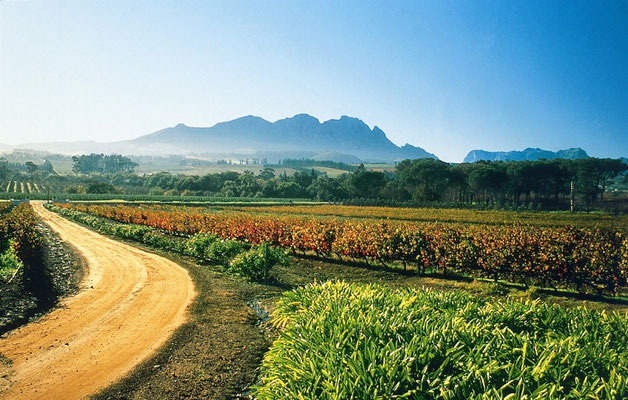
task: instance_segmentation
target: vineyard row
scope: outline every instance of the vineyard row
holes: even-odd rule
[[[34,182],[28,182],[16,181],[8,181],[3,187],[5,192],[10,193],[44,193],[47,189],[45,185]]]
[[[296,252],[312,253],[320,257],[333,257],[379,263],[388,266],[392,264],[415,267],[419,273],[430,271],[485,277],[542,286],[569,287],[581,291],[595,290],[616,293],[627,284],[628,276],[628,239],[622,231],[613,229],[580,227],[546,228],[526,226],[504,226],[405,222],[286,216],[252,215],[244,213],[214,213],[145,210],[139,207],[102,205],[65,204],[62,208],[88,213],[120,222],[149,226],[172,235],[190,236],[201,233],[213,234],[223,239],[233,239],[254,244],[266,243]]]

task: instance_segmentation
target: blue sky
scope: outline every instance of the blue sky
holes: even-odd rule
[[[0,0],[0,143],[91,139],[101,141],[128,139],[181,123],[193,126],[206,126],[252,113],[272,121],[299,113],[308,113],[324,120],[348,114],[380,127],[398,146],[407,142],[422,147],[447,161],[460,161],[471,149],[506,150],[539,147],[553,150],[580,146],[594,156],[628,156],[628,1],[411,1],[407,2],[321,1],[135,1],[131,0],[17,1]]]

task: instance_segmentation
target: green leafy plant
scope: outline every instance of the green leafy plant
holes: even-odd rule
[[[287,263],[287,256],[284,250],[272,247],[266,243],[263,244],[256,246],[245,252],[238,255],[230,262],[228,270],[233,273],[247,277],[255,281],[263,281],[268,279],[270,270],[275,265]]]
[[[15,250],[15,242],[11,241],[9,245],[6,249],[0,256],[0,279],[7,281],[13,276],[13,274],[23,265],[19,259]]]
[[[186,240],[184,247],[184,254],[190,255],[202,259],[206,259],[208,250],[211,245],[219,239],[215,235],[211,235],[202,233],[200,234],[196,234]]]
[[[329,282],[296,289],[283,295],[273,316],[273,322],[281,333],[263,359],[259,384],[252,395],[258,400],[293,399],[623,399],[628,395],[628,316],[615,313],[595,312],[582,308],[564,308],[535,301],[497,301],[458,291],[437,292],[414,289],[393,289],[381,286]]]
[[[211,244],[207,250],[205,257],[211,262],[216,264],[227,265],[231,259],[244,251],[243,245],[237,241],[233,240],[217,240]]]

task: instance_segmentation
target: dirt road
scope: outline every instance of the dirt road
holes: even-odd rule
[[[61,307],[42,318],[11,333],[8,337],[0,339],[0,353],[13,362],[0,376],[0,380],[4,380],[5,390],[0,393],[0,398],[21,399],[79,399],[95,393],[122,377],[162,345],[177,327],[186,321],[186,309],[196,295],[193,283],[186,270],[169,260],[110,239],[75,224],[47,210],[40,204],[34,204],[35,209],[44,221],[66,241],[74,246],[87,261],[88,270],[82,283],[82,292],[64,302]]]

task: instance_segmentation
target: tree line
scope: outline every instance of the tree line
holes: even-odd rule
[[[453,164],[427,159],[405,160],[397,164],[393,172],[370,171],[361,164],[352,172],[344,173],[334,178],[313,169],[301,169],[292,174],[277,174],[273,168],[267,167],[256,173],[248,171],[241,173],[231,171],[197,176],[180,175],[163,172],[141,176],[128,170],[100,176],[96,181],[105,181],[107,185],[94,185],[94,177],[80,177],[94,189],[103,192],[118,190],[126,193],[242,197],[302,198],[324,201],[350,201],[379,202],[389,204],[406,203],[423,204],[450,203],[456,205],[501,205],[554,208],[565,204],[573,193],[581,205],[591,205],[604,200],[604,194],[610,184],[619,179],[627,180],[625,175],[628,165],[619,160],[589,158],[574,160],[505,161]]]
[[[86,174],[97,172],[105,174],[106,173],[114,174],[120,172],[133,172],[138,165],[129,158],[121,155],[111,154],[113,155],[95,154],[93,153],[88,155],[74,156],[72,157],[73,165],[73,172],[77,173]]]

